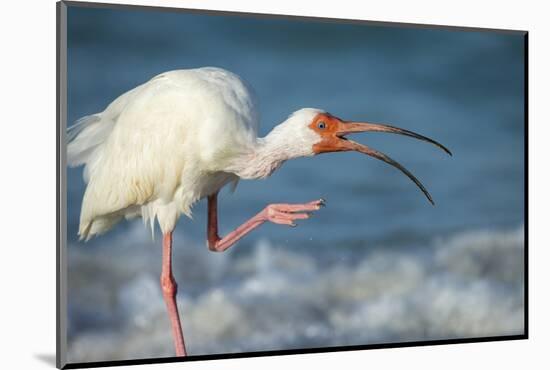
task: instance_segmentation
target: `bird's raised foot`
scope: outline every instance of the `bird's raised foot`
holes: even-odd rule
[[[292,227],[296,227],[295,221],[301,219],[307,219],[311,216],[312,212],[316,211],[325,206],[325,199],[320,199],[314,201],[302,204],[288,204],[284,203],[268,205],[264,210],[264,214],[266,221],[272,222],[278,224],[287,225]]]

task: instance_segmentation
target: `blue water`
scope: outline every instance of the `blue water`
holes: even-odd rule
[[[395,168],[356,153],[329,154],[290,161],[266,181],[241,181],[234,195],[224,190],[220,199],[220,228],[226,233],[272,202],[303,202],[323,197],[328,206],[295,229],[265,224],[223,257],[204,252],[206,207],[203,201],[194,208],[194,220],[180,219],[175,239],[182,305],[193,308],[217,299],[236,299],[234,321],[241,323],[226,334],[190,325],[197,353],[254,350],[499,334],[522,330],[523,306],[521,232],[524,221],[524,87],[523,40],[520,34],[426,29],[332,22],[292,20],[68,7],[68,121],[101,111],[116,97],[162,71],[213,65],[231,70],[250,82],[259,98],[262,136],[300,107],[319,107],[345,119],[389,123],[439,140],[453,152],[453,158],[427,144],[404,137],[380,134],[357,135],[354,139],[385,152],[411,170],[429,190],[437,205],[432,207],[417,188]],[[77,241],[78,218],[84,187],[81,168],[68,170],[68,237],[71,254],[69,304],[71,357],[76,360],[97,360],[170,354],[169,334],[154,326],[129,325],[132,310],[125,299],[143,308],[149,302],[132,301],[149,292],[155,296],[160,254],[139,221],[121,223],[108,233],[85,244]],[[487,299],[488,313],[493,306],[506,307],[506,299],[516,298],[510,309],[492,320],[501,320],[483,331],[453,330],[441,323],[408,331],[404,328],[387,331],[394,315],[384,306],[393,295],[382,295],[380,309],[389,319],[360,320],[364,307],[355,307],[358,322],[342,322],[351,311],[333,313],[334,300],[304,304],[301,293],[287,297],[301,310],[286,315],[290,330],[298,321],[312,324],[293,336],[262,337],[263,321],[249,318],[253,311],[237,314],[249,302],[241,296],[249,290],[248,279],[263,281],[263,291],[278,284],[270,280],[277,253],[289,253],[277,276],[291,286],[308,280],[304,292],[320,283],[314,277],[327,280],[321,291],[336,293],[357,282],[354,277],[365,266],[381,270],[372,276],[384,280],[385,273],[409,278],[407,265],[397,273],[391,261],[406,258],[420,273],[419,284],[443,284],[465,311],[463,328],[490,319],[469,314],[468,307],[483,305],[477,297]],[[518,273],[504,279],[501,274],[480,273],[473,283],[467,275],[480,262],[467,256],[488,253],[487,260],[506,261]],[[465,252],[459,260],[467,265],[461,277],[444,275],[456,265],[441,267],[435,255],[451,250],[453,237],[465,242],[455,249]],[[116,345],[124,335],[136,336],[145,326],[149,332],[159,330],[157,348],[142,344],[123,348]],[[405,304],[404,310],[424,292],[403,288],[395,304]],[[260,294],[250,301],[250,306],[272,307],[275,303]],[[390,263],[383,269],[371,259],[378,252]],[[154,306],[144,322],[163,313],[163,306]],[[203,258],[205,265],[197,272],[190,271],[197,258]],[[496,325],[515,317],[514,330]],[[257,325],[241,332],[244,316]],[[368,326],[370,337],[357,334],[362,323]],[[135,283],[134,296],[120,288]],[[98,338],[109,344],[91,351]],[[341,287],[332,287],[331,278],[344,280]],[[257,267],[240,271],[238,265],[249,263]],[[205,318],[190,317],[187,322],[201,323]],[[374,304],[367,293],[361,303]],[[326,328],[327,318],[338,323]],[[432,306],[422,308],[436,316]],[[292,259],[302,267],[293,270]],[[199,344],[210,334],[213,340]]]

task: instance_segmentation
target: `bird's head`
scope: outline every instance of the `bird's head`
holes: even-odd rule
[[[343,120],[325,111],[310,108],[306,108],[293,113],[287,121],[277,127],[275,131],[285,137],[286,145],[294,148],[296,156],[314,155],[333,152],[356,151],[383,161],[397,168],[407,176],[420,188],[427,198],[433,204],[432,198],[420,181],[405,168],[397,162],[386,155],[365,145],[360,144],[345,137],[350,134],[365,132],[383,132],[403,135],[431,143],[443,150],[448,154],[452,155],[450,151],[441,144],[429,138],[410,131],[384,124],[365,122],[355,122]]]

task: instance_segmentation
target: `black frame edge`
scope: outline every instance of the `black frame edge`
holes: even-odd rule
[[[65,213],[63,208],[66,203],[66,175],[64,150],[65,124],[66,118],[67,72],[66,68],[67,42],[67,6],[65,2],[60,1],[56,3],[56,367],[60,369],[66,367],[66,336],[67,332],[66,285],[62,280],[66,275],[65,231]]]
[[[523,69],[524,74],[523,77],[523,98],[524,106],[523,110],[524,116],[523,118],[524,130],[523,138],[524,142],[524,164],[525,168],[524,191],[524,213],[523,217],[524,221],[523,237],[524,245],[523,251],[524,255],[523,257],[524,269],[523,268],[525,290],[523,312],[525,316],[524,323],[524,331],[526,339],[529,338],[529,225],[529,139],[529,32],[525,32],[523,38],[524,42],[523,49],[524,50]]]
[[[412,342],[388,343],[365,345],[330,347],[310,348],[285,350],[248,352],[206,355],[182,357],[149,358],[143,359],[103,361],[80,363],[71,363],[64,366],[63,369],[71,369],[122,366],[150,364],[186,362],[214,360],[244,358],[251,358],[290,355],[338,352],[393,348],[400,348],[424,346],[477,343],[528,339],[526,335],[516,335],[493,337],[485,337],[454,339],[436,340]]]
[[[60,284],[60,254],[59,231],[60,223],[59,212],[60,204],[59,200],[60,188],[60,174],[59,157],[60,153],[59,146],[59,138],[60,134],[59,130],[60,112],[60,68],[59,64],[60,54],[60,33],[61,3],[57,1],[56,6],[56,367],[60,369],[63,365],[61,362],[61,352],[60,311],[61,305],[59,292]]]

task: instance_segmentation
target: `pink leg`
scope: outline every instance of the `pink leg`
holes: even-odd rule
[[[186,351],[176,300],[177,288],[177,284],[173,276],[171,264],[172,256],[172,232],[169,232],[163,235],[163,254],[162,261],[161,284],[163,295],[167,308],[171,323],[172,331],[176,354],[178,356],[186,356]]]
[[[318,210],[325,205],[325,201],[322,199],[303,204],[270,204],[259,213],[231,232],[221,239],[218,234],[217,209],[217,193],[208,197],[208,228],[207,232],[209,249],[213,251],[221,252],[226,250],[251,231],[267,221],[279,224],[291,226],[296,226],[294,221],[300,219],[306,219],[310,217],[310,212]]]

